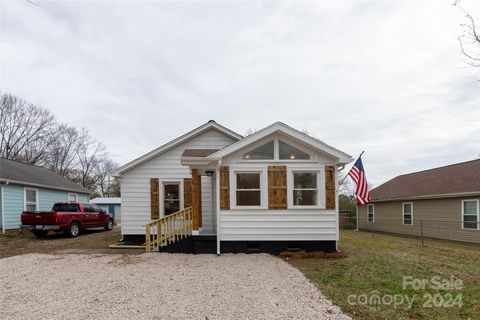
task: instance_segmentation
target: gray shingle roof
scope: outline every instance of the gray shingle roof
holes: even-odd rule
[[[57,174],[46,168],[36,166],[23,163],[17,161],[0,158],[0,180],[24,183],[30,185],[35,185],[41,187],[46,187],[50,188],[83,193],[91,193],[91,191]]]

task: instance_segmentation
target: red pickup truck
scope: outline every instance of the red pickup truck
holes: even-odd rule
[[[113,215],[93,204],[86,204],[74,202],[62,202],[60,203],[55,203],[51,211],[24,211],[21,215],[22,228],[31,230],[33,234],[40,238],[46,237],[50,229],[56,232],[63,232],[71,237],[75,237],[79,235],[81,229],[103,227],[107,230],[113,230]]]

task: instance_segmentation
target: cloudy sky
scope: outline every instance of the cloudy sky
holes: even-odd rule
[[[473,159],[480,155],[480,69],[467,65],[460,52],[457,38],[466,15],[449,1],[326,1],[291,3],[287,2],[131,2],[115,1],[61,2],[31,0],[39,6],[25,1],[1,2],[1,67],[0,74],[1,88],[51,110],[59,120],[80,127],[87,127],[95,137],[105,144],[112,158],[122,164],[212,119],[243,135],[247,129],[259,129],[276,121],[282,121],[301,130],[306,130],[316,137],[354,156],[365,150],[364,163],[370,182],[377,186],[395,175]],[[480,2],[463,0],[462,7],[480,17]]]

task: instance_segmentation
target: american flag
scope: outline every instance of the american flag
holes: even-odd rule
[[[348,174],[356,184],[356,189],[355,194],[357,199],[357,203],[361,206],[370,202],[370,194],[368,189],[368,185],[365,173],[362,162],[361,157],[359,157],[351,169]]]

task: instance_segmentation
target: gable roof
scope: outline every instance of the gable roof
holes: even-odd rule
[[[377,201],[400,200],[416,198],[436,198],[448,196],[463,195],[472,194],[470,195],[480,194],[480,159],[450,165],[398,176],[390,180],[371,191],[371,195],[372,201]]]
[[[271,125],[248,136],[208,156],[207,158],[214,159],[221,158],[267,136],[276,132],[280,132],[297,139],[305,143],[315,149],[338,159],[340,163],[345,164],[350,162],[353,160],[351,156],[321,141],[295,129],[281,122],[276,122]]]
[[[0,181],[1,181],[39,187],[75,192],[91,194],[91,191],[61,176],[46,168],[36,166],[9,159],[0,158]]]
[[[165,152],[211,129],[216,130],[236,140],[239,140],[243,138],[242,136],[227,128],[217,123],[213,120],[211,120],[206,123],[187,133],[159,147],[136,159],[120,167],[111,174],[114,176],[119,176],[123,173]]]

